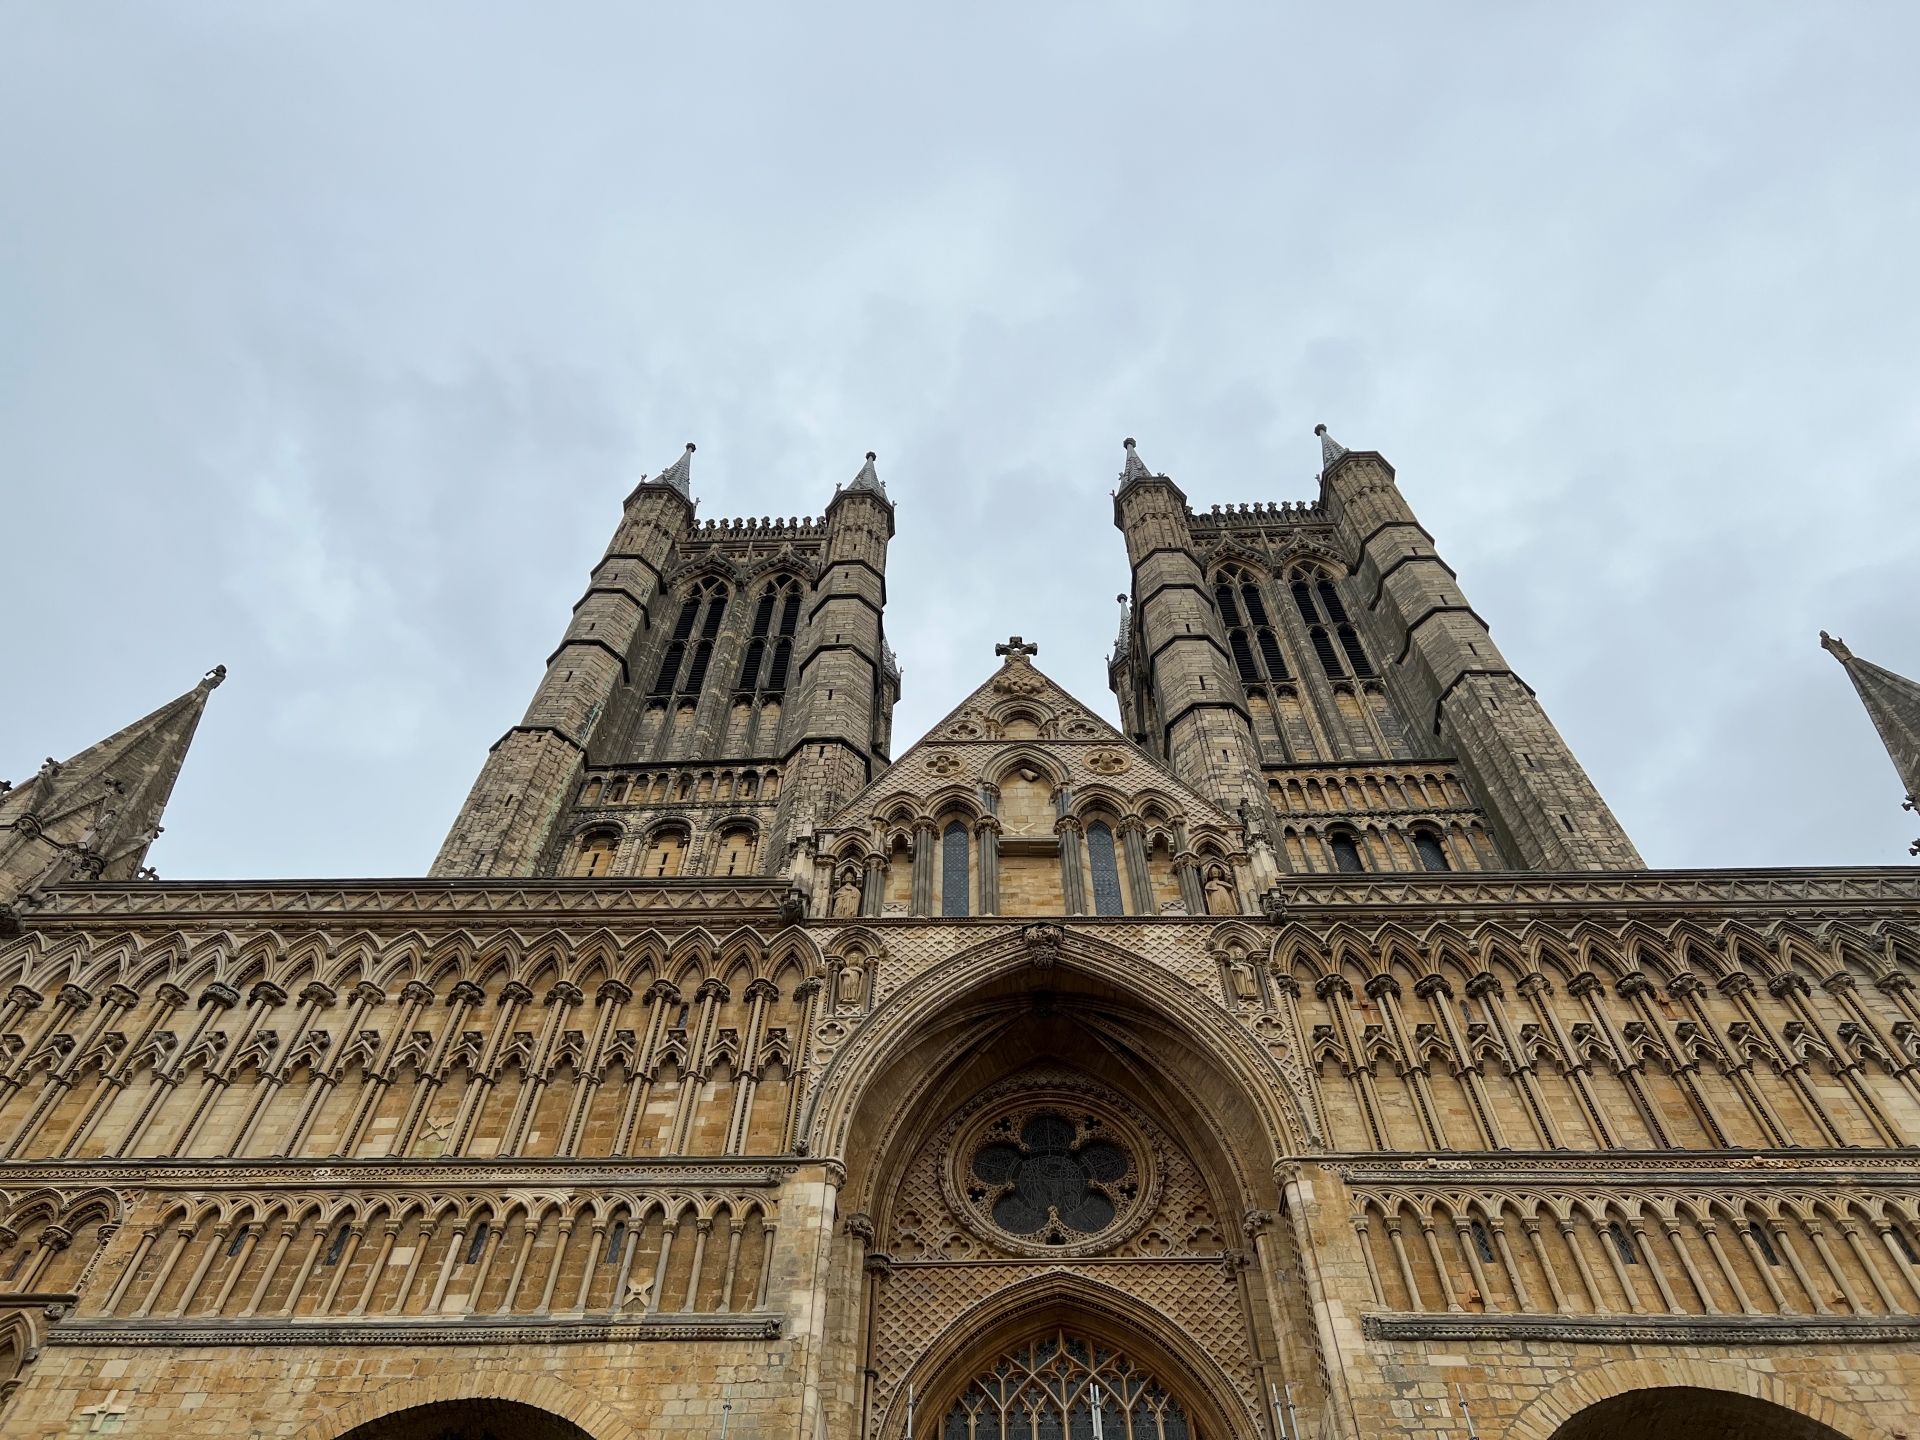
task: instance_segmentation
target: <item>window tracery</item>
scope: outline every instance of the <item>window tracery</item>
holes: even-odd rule
[[[976,1377],[953,1403],[943,1424],[942,1440],[1092,1440],[1096,1433],[1094,1409],[1099,1409],[1099,1432],[1108,1440],[1200,1440],[1181,1405],[1162,1383],[1123,1353],[1061,1331],[1003,1355],[988,1371]]]

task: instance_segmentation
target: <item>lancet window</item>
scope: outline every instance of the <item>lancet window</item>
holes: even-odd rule
[[[678,690],[681,695],[696,696],[704,684],[716,639],[724,623],[729,597],[727,585],[712,577],[697,583],[684,601],[650,693],[651,698],[664,699]],[[690,648],[693,658],[690,664],[686,660]]]
[[[956,819],[945,827],[942,838],[942,882],[941,915],[963,917],[969,915],[969,839],[967,827]]]
[[[784,578],[769,583],[763,590],[756,605],[750,634],[736,688],[736,698],[745,699],[757,694],[769,696],[784,693],[791,662],[791,651],[801,604],[800,588],[796,580]]]
[[[1269,681],[1283,682],[1290,679],[1276,634],[1273,629],[1257,582],[1243,570],[1229,565],[1215,576],[1215,600],[1228,633],[1228,644],[1241,682],[1250,687]]]
[[[1124,913],[1114,835],[1110,826],[1103,821],[1095,821],[1087,826],[1087,846],[1092,876],[1095,913],[1101,916],[1118,916]]]
[[[581,837],[572,872],[574,876],[582,878],[599,878],[609,873],[618,843],[618,833],[608,830],[594,830]]]
[[[1010,1352],[970,1384],[947,1412],[941,1440],[1090,1440],[1097,1432],[1112,1440],[1199,1440],[1181,1404],[1167,1389],[1126,1355],[1079,1337],[1060,1332]],[[1096,1431],[1095,1408],[1101,1422]]]

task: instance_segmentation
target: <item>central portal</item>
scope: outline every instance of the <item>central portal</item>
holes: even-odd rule
[[[1184,1407],[1166,1385],[1123,1352],[1059,1329],[1002,1355],[993,1365],[966,1384],[945,1414],[940,1440],[1201,1440]]]

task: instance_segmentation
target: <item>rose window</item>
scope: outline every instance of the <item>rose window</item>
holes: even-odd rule
[[[990,1216],[994,1225],[1008,1234],[1060,1246],[1107,1230],[1139,1192],[1139,1177],[1129,1151],[1106,1135],[1099,1119],[1089,1116],[1076,1120],[1057,1113],[1041,1113],[1025,1120],[1016,1133],[1012,1119],[1002,1119],[991,1127],[970,1165],[969,1197]]]

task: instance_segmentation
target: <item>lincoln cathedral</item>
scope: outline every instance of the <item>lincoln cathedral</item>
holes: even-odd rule
[[[224,671],[106,740],[0,791],[0,1434],[298,1440],[1620,1440],[1920,1440],[1920,869],[1650,870],[1374,451],[1344,449],[1322,430],[1317,496],[1203,504],[1125,441],[1110,513],[1132,572],[1098,705],[1063,691],[1020,635],[979,656],[980,683],[925,735],[897,746],[891,718],[907,677],[885,627],[895,511],[872,454],[814,518],[702,518],[689,495],[694,446],[632,489],[523,717],[500,734],[426,876],[346,882],[161,881],[145,863],[194,730]],[[1920,688],[1828,639],[1911,795],[1920,790]]]

